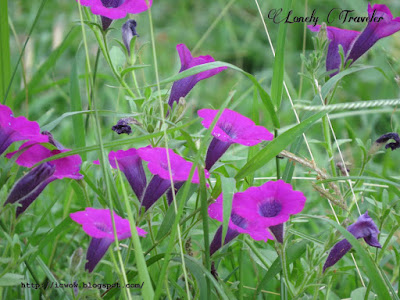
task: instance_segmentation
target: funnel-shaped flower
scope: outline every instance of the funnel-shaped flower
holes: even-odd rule
[[[266,227],[259,226],[259,224],[250,219],[243,217],[243,215],[239,215],[236,210],[236,206],[239,205],[239,202],[245,202],[242,204],[246,205],[246,198],[236,198],[237,193],[233,197],[231,216],[229,222],[228,228],[223,245],[228,243],[235,238],[241,233],[249,234],[251,238],[257,241],[263,240],[265,242],[269,239],[274,239],[272,235],[268,231]],[[210,217],[223,223],[223,195],[221,194],[217,199],[215,203],[211,204],[208,209],[208,213]],[[213,255],[222,245],[222,224],[218,229],[215,235],[213,240],[210,245],[210,255]]]
[[[82,5],[90,7],[92,13],[98,15],[102,16],[103,29],[106,30],[114,19],[120,19],[126,17],[127,13],[136,14],[143,12],[149,9],[152,4],[152,0],[75,0]]]
[[[349,226],[347,229],[354,237],[358,239],[363,238],[367,244],[373,247],[381,248],[378,238],[379,231],[378,228],[374,222],[371,217],[370,218],[367,212],[358,218],[356,222]],[[350,243],[345,239],[336,244],[331,250],[327,259],[323,267],[323,271],[337,263],[352,247]]]
[[[31,203],[35,200],[49,183],[57,179],[67,178],[78,179],[82,179],[83,177],[79,172],[82,161],[79,155],[72,155],[66,157],[54,160],[41,164],[26,174],[16,183],[6,201],[5,204],[18,202],[22,205],[17,208],[17,216],[26,210]],[[20,151],[24,150],[18,157],[16,161],[18,165],[30,168],[39,162],[58,154],[68,152],[70,149],[57,150],[59,149],[50,150],[43,146],[30,141],[23,144],[18,151],[6,154],[6,158],[10,158]]]
[[[25,140],[29,140],[33,142],[42,143],[48,142],[48,136],[40,134],[40,129],[39,125],[35,122],[27,120],[24,116],[14,117],[12,112],[10,108],[4,105],[0,104],[0,156],[13,142]]]
[[[326,61],[326,70],[331,71],[336,69],[339,70],[341,63],[341,57],[339,53],[339,45],[341,45],[343,49],[345,57],[347,57],[352,45],[360,33],[359,31],[349,30],[337,28],[335,27],[327,26],[327,36],[330,41],[328,48],[327,56]],[[306,26],[313,32],[319,32],[321,27],[320,25],[315,26],[310,25]],[[332,76],[338,73],[338,71],[330,75]]]
[[[142,161],[137,152],[136,148],[132,148],[125,151],[124,150],[112,151],[109,154],[109,161],[112,168],[117,169],[119,168],[125,175],[129,183],[137,197],[140,201],[147,182],[145,173],[143,168]],[[95,161],[94,164],[99,164],[99,161]]]
[[[220,116],[211,134],[215,137],[211,142],[207,152],[206,161],[206,169],[210,170],[217,160],[224,154],[231,144],[236,143],[247,146],[254,146],[266,140],[272,140],[274,135],[267,130],[267,129],[261,126],[257,126],[252,120],[230,109],[225,109]],[[206,109],[202,109],[198,111],[198,115],[203,118],[202,125],[207,128],[209,128],[218,113],[218,110]]]
[[[87,261],[85,269],[91,272],[104,255],[109,247],[115,240],[112,220],[110,210],[108,209],[97,209],[88,207],[84,211],[80,211],[70,214],[71,219],[82,225],[82,229],[92,238],[86,255]],[[113,216],[118,240],[122,240],[131,237],[131,233],[129,221],[120,217],[114,211]],[[148,233],[136,226],[139,236],[144,236]]]
[[[282,180],[276,181],[269,181],[258,187],[249,187],[246,191],[235,194],[235,211],[242,216],[257,223],[260,226],[265,228],[284,223],[289,220],[290,215],[299,213],[303,210],[306,200],[306,198],[302,192],[293,190],[292,186]]]
[[[148,209],[171,187],[167,155],[168,154],[171,170],[172,179],[176,189],[182,185],[188,178],[193,164],[187,161],[177,154],[176,154],[170,149],[160,148],[155,148],[146,147],[136,150],[141,159],[148,162],[148,169],[154,176],[146,188],[141,205]],[[200,181],[197,167],[193,176],[192,182],[198,184]],[[209,178],[209,173],[205,169],[205,177]]]
[[[199,81],[208,78],[217,74],[227,68],[225,67],[219,67],[206,71],[175,81],[171,89],[170,97],[168,103],[171,108],[172,108],[174,102],[178,102],[181,97],[185,97]],[[205,56],[193,57],[191,53],[185,44],[178,44],[176,48],[178,52],[180,58],[181,64],[181,68],[179,72],[182,72],[193,67],[216,61],[209,55]]]
[[[342,45],[345,56],[345,63],[350,60],[355,61],[370,49],[378,40],[391,35],[400,30],[400,17],[394,18],[393,17],[388,7],[382,4],[376,4],[372,7],[368,3],[368,15],[369,21],[367,26],[361,33],[356,31],[341,29],[333,27],[327,27],[327,35],[329,40],[331,41],[328,50],[326,65],[327,71],[338,69],[340,68],[341,59],[339,52],[339,45]],[[320,26],[307,26],[312,31],[320,31]],[[338,72],[331,75],[332,76]]]

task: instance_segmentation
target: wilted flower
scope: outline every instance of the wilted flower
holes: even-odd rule
[[[328,26],[327,31],[328,39],[332,42],[330,42],[327,55],[326,66],[327,71],[336,70],[340,69],[341,60],[339,52],[339,44],[343,47],[346,63],[350,60],[355,61],[365,53],[380,39],[391,35],[400,30],[400,17],[394,18],[393,17],[388,7],[382,4],[376,4],[372,7],[368,3],[368,16],[370,21],[366,27],[362,32],[342,29]],[[307,26],[312,31],[319,31],[321,26]],[[331,74],[332,76],[338,72]]]
[[[247,146],[253,146],[258,144],[265,140],[272,140],[274,135],[267,130],[267,129],[261,126],[257,126],[252,120],[230,109],[225,109],[220,116],[211,134],[214,136],[214,137],[209,146],[206,158],[206,169],[210,170],[217,160],[224,154],[231,144],[236,143]],[[209,128],[217,114],[219,110],[205,109],[198,110],[198,115],[203,118],[202,125],[207,128]]]
[[[171,188],[170,176],[169,172],[167,156],[167,149],[163,148],[157,148],[146,147],[136,150],[141,159],[148,162],[148,170],[154,175],[147,187],[143,196],[142,205],[147,210],[169,189]],[[171,169],[172,178],[176,190],[179,189],[188,178],[193,164],[187,161],[179,155],[174,153],[171,149],[168,149],[168,153]],[[196,169],[193,176],[192,182],[198,184],[200,181],[197,168]],[[205,169],[205,177],[209,178],[209,173]]]
[[[110,26],[112,20],[124,18],[128,14],[126,13],[137,14],[143,12],[149,9],[152,4],[152,0],[75,0],[83,6],[87,6],[91,8],[91,13],[102,16],[102,22],[104,31]]]
[[[235,238],[241,233],[249,234],[251,238],[257,241],[263,240],[265,242],[269,239],[274,239],[272,235],[267,231],[266,227],[257,226],[259,224],[250,219],[245,218],[238,214],[235,208],[239,201],[246,201],[245,197],[240,199],[236,197],[236,193],[233,198],[231,216],[229,222],[228,228],[223,245],[228,243]],[[221,194],[217,199],[215,203],[211,204],[208,209],[208,213],[210,217],[223,223],[223,195]],[[213,255],[222,245],[222,224],[218,229],[210,245],[210,255]]]
[[[356,222],[348,227],[347,229],[354,237],[358,239],[363,238],[367,244],[373,247],[381,248],[378,238],[379,231],[378,228],[374,222],[371,217],[370,218],[367,211],[366,213],[360,216]],[[352,247],[350,243],[345,239],[336,244],[331,250],[327,259],[323,267],[323,271],[337,263]]]
[[[400,148],[400,138],[398,134],[396,133],[387,133],[378,138],[375,142],[377,144],[381,145],[387,142],[392,139],[396,142],[394,142],[386,144],[385,149],[389,149],[389,147],[392,151],[396,149]]]
[[[109,247],[115,240],[110,210],[108,209],[97,209],[88,207],[84,211],[80,211],[70,214],[71,219],[82,225],[82,229],[90,236],[92,237],[86,256],[87,262],[85,266],[85,269],[92,272],[97,264],[105,254]],[[131,233],[129,220],[121,218],[114,211],[113,213],[116,231],[118,240],[122,240],[131,237]],[[139,236],[144,236],[148,233],[136,226]]]
[[[112,168],[117,169],[119,168],[125,175],[129,183],[137,197],[140,201],[147,182],[145,173],[143,168],[142,161],[137,152],[136,148],[132,148],[127,150],[110,151],[109,156],[109,161]],[[99,164],[99,161],[94,161],[95,164]]]
[[[172,108],[174,102],[178,102],[181,97],[185,97],[199,81],[210,77],[215,75],[220,72],[227,68],[225,67],[219,67],[206,71],[175,81],[171,89],[170,97],[168,103],[171,108]],[[182,72],[193,67],[216,61],[209,55],[205,56],[193,57],[191,53],[185,44],[178,44],[176,48],[177,48],[181,63],[181,68],[179,72]]]
[[[130,55],[130,43],[133,37],[134,36],[138,36],[136,29],[137,24],[135,20],[131,19],[130,19],[122,25],[122,38],[129,55]]]
[[[128,124],[132,123],[131,118],[121,118],[117,123],[117,124],[112,127],[112,130],[119,134],[128,134],[132,133],[132,130],[130,125]]]
[[[15,184],[8,197],[5,204],[18,202],[22,205],[17,208],[16,214],[17,216],[26,210],[29,206],[40,194],[49,183],[57,179],[67,178],[78,179],[82,179],[83,177],[79,172],[82,161],[80,155],[73,155],[54,160],[41,164],[33,169],[25,175]],[[18,165],[30,168],[34,166],[37,163],[52,156],[70,151],[69,149],[57,150],[59,149],[50,150],[43,146],[30,141],[23,144],[18,151],[13,152],[6,155],[7,158],[11,158],[22,150],[25,150],[17,157],[16,162]]]
[[[14,142],[18,141],[29,140],[33,142],[39,143],[43,143],[48,142],[48,136],[40,134],[40,129],[39,125],[35,122],[27,120],[24,116],[14,117],[12,112],[10,108],[4,105],[0,104],[0,155]]]

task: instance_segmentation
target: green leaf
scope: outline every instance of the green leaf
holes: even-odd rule
[[[72,66],[70,77],[70,93],[71,111],[82,111],[82,104],[80,95],[79,82],[77,68],[77,62],[76,57],[73,61]],[[73,133],[76,147],[85,147],[86,145],[85,139],[86,139],[85,129],[83,117],[80,113],[72,116],[73,129]],[[86,159],[86,153],[83,153],[82,157],[85,162]]]
[[[24,276],[19,274],[7,273],[5,275],[0,278],[0,286],[11,286],[22,285],[20,284],[24,282]]]
[[[276,138],[271,141],[268,145],[257,154],[241,168],[235,177],[237,181],[238,180],[243,178],[259,169],[276,156],[298,137],[311,127],[311,125],[325,115],[327,111],[323,112],[320,112],[310,117],[299,124],[288,130],[283,133]]]
[[[230,218],[232,209],[232,204],[234,192],[235,190],[236,182],[234,178],[227,178],[222,176],[221,179],[223,198],[223,224],[222,237],[221,241],[224,241],[228,228]]]
[[[133,71],[140,69],[146,68],[150,66],[151,65],[135,65],[124,69],[124,70],[121,71],[120,75],[122,78],[127,74]]]
[[[6,93],[8,86],[10,82],[11,74],[10,58],[9,37],[8,11],[8,1],[0,1],[0,70],[1,74],[0,79],[0,99],[3,99]]]
[[[278,34],[278,40],[276,49],[275,54],[275,58],[273,68],[273,74],[271,86],[271,96],[274,102],[276,108],[279,109],[281,103],[283,88],[284,70],[285,72],[284,65],[284,60],[285,46],[287,27],[287,23],[282,21],[279,25]],[[283,9],[282,14],[284,16],[288,15],[292,2],[292,0],[285,0]]]

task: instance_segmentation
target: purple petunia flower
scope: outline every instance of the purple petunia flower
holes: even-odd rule
[[[400,17],[394,18],[393,17],[388,7],[382,4],[374,4],[372,8],[370,4],[368,4],[368,16],[370,21],[366,27],[362,32],[348,30],[327,26],[327,38],[331,41],[329,45],[326,63],[326,67],[327,71],[335,70],[340,68],[341,60],[339,52],[339,45],[342,45],[345,56],[345,63],[351,60],[354,62],[371,48],[378,40],[391,35],[400,30]],[[319,31],[321,26],[307,26],[312,31]],[[330,75],[334,76],[337,72]]]
[[[109,154],[109,161],[112,168],[117,169],[119,168],[125,175],[134,192],[139,200],[140,202],[147,182],[145,173],[143,168],[142,161],[137,152],[136,148],[132,148],[125,151],[124,150],[112,151]],[[94,161],[95,164],[99,164],[99,161]]]
[[[48,136],[40,134],[40,129],[39,125],[35,122],[27,120],[24,116],[14,117],[12,112],[10,108],[4,105],[0,104],[0,155],[14,142],[18,141],[27,140],[38,143],[43,143],[48,142]]]
[[[249,234],[251,238],[257,241],[264,240],[266,243],[268,239],[274,239],[272,235],[267,231],[266,227],[261,227],[255,222],[238,214],[235,208],[238,202],[242,201],[246,202],[246,199],[244,198],[239,199],[235,197],[236,193],[233,199],[231,216],[229,222],[227,233],[223,244],[225,245],[235,238],[241,233]],[[208,209],[208,213],[210,217],[223,223],[223,195],[221,194],[217,199],[215,203],[211,204]],[[210,255],[213,255],[222,245],[222,224],[218,229],[210,245]]]
[[[214,137],[209,146],[206,158],[206,169],[210,170],[217,160],[224,154],[231,144],[236,143],[247,146],[253,146],[258,144],[265,140],[272,140],[274,135],[267,130],[267,129],[261,126],[257,126],[252,120],[230,109],[225,109],[219,118],[211,134],[214,136]],[[202,125],[207,128],[209,128],[217,114],[219,110],[205,109],[198,110],[198,115],[203,118]]]
[[[169,189],[171,188],[170,177],[168,167],[167,152],[165,148],[157,148],[146,147],[136,150],[141,159],[148,162],[148,170],[154,175],[147,187],[144,193],[142,201],[142,205],[147,210]],[[170,162],[171,168],[172,179],[174,183],[175,190],[178,190],[188,178],[193,164],[187,161],[179,155],[174,153],[171,149],[168,149],[168,154]],[[197,167],[193,176],[192,182],[198,184],[200,181]],[[209,173],[205,169],[205,177],[209,178]],[[169,204],[171,203],[171,199],[169,199]]]
[[[381,145],[387,142],[392,139],[396,142],[394,142],[386,144],[385,149],[389,149],[389,147],[392,151],[396,149],[400,148],[400,138],[398,133],[390,132],[392,133],[387,133],[378,138],[375,142],[375,144]]]
[[[18,202],[22,205],[17,208],[16,214],[17,216],[26,210],[29,206],[40,194],[49,183],[57,179],[70,178],[78,180],[84,177],[79,173],[82,162],[80,155],[72,155],[41,164],[33,169],[25,175],[15,184],[8,197],[5,204]],[[54,155],[70,151],[69,149],[57,150],[59,149],[50,150],[43,146],[34,142],[30,141],[23,144],[18,151],[13,152],[6,155],[7,158],[11,158],[22,150],[25,150],[17,157],[16,162],[18,165],[30,168],[34,166],[37,163]]]
[[[75,0],[83,6],[87,6],[91,8],[91,13],[102,16],[102,22],[104,31],[110,26],[112,20],[124,18],[128,14],[126,13],[137,14],[143,12],[149,9],[152,4],[152,0]]]
[[[378,228],[374,222],[371,217],[370,218],[367,212],[358,218],[356,222],[349,226],[347,229],[354,237],[358,239],[363,238],[367,244],[373,247],[380,248],[382,247],[379,242],[378,237],[379,232]],[[350,243],[345,239],[336,244],[331,250],[325,263],[323,267],[323,271],[337,263],[352,247]]]
[[[88,207],[84,211],[80,211],[70,214],[71,219],[81,225],[83,230],[92,238],[86,255],[87,261],[85,269],[91,272],[104,255],[109,247],[115,240],[110,210],[108,209],[97,209]],[[131,233],[129,220],[121,218],[114,212],[113,214],[118,240],[122,240],[131,237]],[[139,236],[145,236],[147,232],[136,226]]]
[[[226,69],[226,67],[220,67],[206,71],[175,81],[171,89],[170,97],[168,103],[171,108],[172,108],[174,102],[178,103],[180,98],[186,96],[193,88],[198,82],[209,77],[213,76]],[[181,63],[181,68],[179,72],[182,72],[193,67],[216,61],[209,55],[205,56],[193,57],[191,53],[185,44],[178,44],[176,48],[177,48]]]
[[[292,186],[282,180],[276,181],[269,181],[258,187],[249,187],[246,191],[237,193],[235,194],[233,203],[236,213],[254,222],[262,228],[269,228],[279,242],[283,242],[283,226],[282,224],[289,220],[290,216],[291,215],[300,213],[303,209],[306,201],[306,198],[302,192],[293,190]]]

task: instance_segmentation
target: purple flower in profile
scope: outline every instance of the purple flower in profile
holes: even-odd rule
[[[145,147],[137,150],[137,152],[141,159],[148,162],[148,170],[154,175],[147,187],[144,193],[141,204],[148,210],[167,190],[171,188],[170,176],[169,172],[166,148],[157,148]],[[174,153],[171,149],[168,149],[168,154],[171,167],[171,173],[174,186],[176,191],[187,181],[193,164],[187,161],[179,155]],[[198,184],[200,181],[197,167],[192,179],[192,182]],[[205,178],[209,178],[209,173],[205,169]],[[172,198],[169,198],[169,204],[170,204]]]
[[[391,139],[393,139],[395,142],[390,143],[386,144],[385,149],[389,149],[389,147],[392,151],[396,149],[400,148],[400,138],[398,134],[399,133],[387,133],[378,138],[375,142],[377,144],[383,144],[387,142]]]
[[[327,71],[335,70],[340,68],[341,60],[339,52],[339,45],[342,45],[345,56],[345,64],[350,60],[354,62],[371,48],[378,40],[391,35],[400,30],[400,17],[393,18],[392,14],[387,6],[382,4],[374,4],[372,8],[370,4],[368,4],[368,16],[370,21],[366,27],[361,33],[357,31],[348,30],[327,26],[327,35],[330,42],[327,55],[326,66]],[[321,26],[307,26],[312,31],[319,31]],[[338,72],[331,75],[332,76]]]
[[[129,183],[140,202],[147,182],[145,173],[143,168],[142,161],[137,152],[136,148],[132,148],[125,151],[124,150],[112,151],[109,154],[109,161],[112,168],[117,169],[119,168],[125,175]],[[99,161],[95,161],[94,164],[99,164]]]
[[[372,219],[367,212],[358,218],[356,222],[349,226],[347,229],[354,237],[358,239],[363,238],[367,244],[373,247],[381,248],[378,238],[379,231],[378,228]],[[345,239],[335,244],[331,250],[325,263],[323,267],[323,271],[337,263],[352,247],[350,243]]]
[[[137,14],[143,12],[149,9],[152,4],[152,0],[75,0],[82,5],[90,7],[92,13],[98,15],[102,16],[102,22],[104,31],[110,26],[112,20],[124,18],[128,14],[126,13]]]
[[[171,108],[172,108],[174,102],[178,103],[180,98],[186,96],[193,88],[198,82],[209,77],[213,76],[226,69],[226,67],[219,67],[206,71],[175,81],[171,89],[170,97],[168,103]],[[193,67],[216,61],[209,55],[205,56],[193,57],[191,53],[185,44],[178,44],[176,48],[178,52],[180,58],[181,64],[181,68],[179,72],[182,72]]]
[[[80,155],[72,155],[66,157],[40,164],[40,165],[34,168],[25,175],[15,184],[8,197],[5,204],[18,202],[21,206],[18,207],[16,213],[17,216],[26,210],[29,206],[40,194],[49,183],[57,179],[69,178],[78,180],[84,177],[79,173],[82,162]],[[59,149],[50,150],[43,146],[31,141],[23,144],[18,151],[6,154],[7,159],[12,157],[23,150],[16,160],[18,165],[30,168],[39,162],[52,156],[70,151],[69,149],[57,150]]]
[[[215,163],[227,150],[231,144],[236,143],[247,146],[254,146],[264,141],[273,139],[273,134],[271,133],[265,128],[261,126],[257,126],[252,120],[230,109],[225,109],[219,118],[211,134],[214,136],[214,137],[209,146],[206,158],[206,169],[210,170]],[[209,128],[217,114],[219,110],[205,109],[198,110],[198,115],[203,119],[202,124],[204,127]]]
[[[130,122],[129,118],[123,118],[119,120],[116,125],[112,126],[112,130],[116,132],[118,135],[123,134],[128,134],[128,135],[133,132],[132,131],[129,121]]]
[[[48,142],[48,136],[40,134],[40,129],[39,125],[35,122],[27,120],[24,116],[14,117],[12,112],[10,108],[4,105],[0,104],[0,155],[14,142],[18,141],[29,140],[33,142],[39,143],[43,143]]]
[[[134,36],[138,36],[136,29],[137,24],[135,20],[131,19],[128,20],[128,21],[124,23],[121,30],[122,30],[122,38],[125,46],[128,52],[128,55],[130,55],[130,45],[131,41]]]
[[[83,230],[90,236],[92,237],[86,256],[87,262],[85,266],[85,269],[92,272],[97,264],[105,254],[109,247],[115,240],[110,210],[108,209],[98,209],[87,207],[84,211],[80,211],[70,214],[71,219],[81,225]],[[113,214],[118,241],[131,237],[131,233],[129,220],[121,218],[114,212]],[[144,236],[148,233],[136,226],[139,236]]]
[[[238,202],[247,200],[244,198],[236,198],[236,193],[233,198],[231,216],[229,222],[228,228],[223,245],[228,243],[235,238],[241,233],[249,234],[251,238],[257,241],[264,240],[266,243],[268,239],[274,239],[272,235],[268,231],[265,227],[260,227],[257,223],[238,214],[235,208]],[[211,204],[208,209],[208,213],[210,217],[218,221],[223,222],[223,195],[221,194],[217,199],[215,203]],[[218,229],[210,245],[210,255],[213,255],[222,245],[222,224]]]

